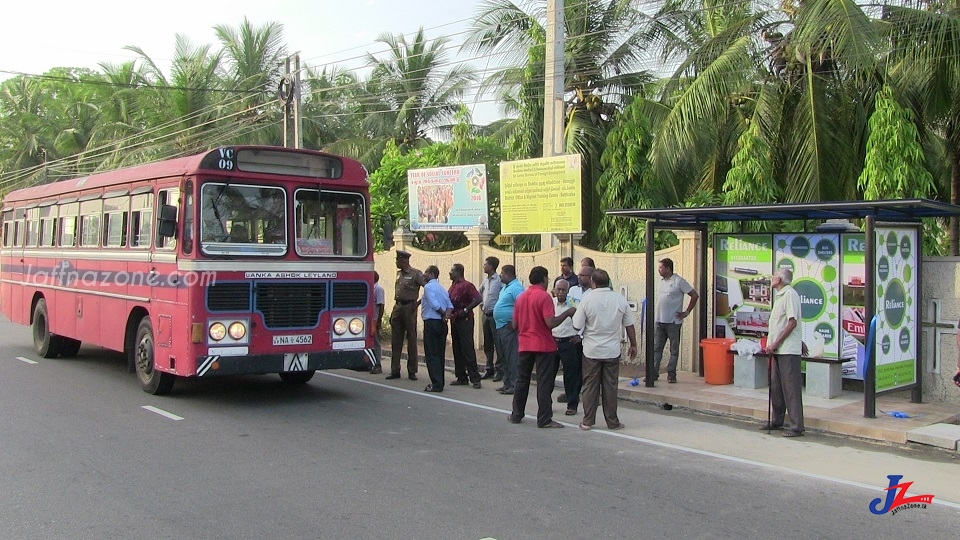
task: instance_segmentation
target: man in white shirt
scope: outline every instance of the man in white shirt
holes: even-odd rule
[[[558,326],[551,330],[558,349],[558,354],[563,370],[563,376],[564,394],[558,397],[558,401],[567,403],[566,416],[576,415],[580,399],[580,393],[582,386],[582,350],[581,339],[574,327],[571,318],[567,318]],[[560,315],[574,305],[568,294],[570,286],[568,281],[564,279],[559,279],[554,281],[554,299],[555,315]]]
[[[801,303],[799,295],[791,285],[793,276],[792,271],[786,268],[779,268],[771,279],[771,285],[775,290],[774,301],[768,324],[769,331],[763,352],[772,356],[769,393],[772,407],[772,416],[770,421],[759,426],[761,430],[784,429],[783,437],[795,437],[802,436],[805,428],[803,419],[801,357],[803,350],[801,324]],[[785,426],[785,414],[789,414],[790,422],[789,426]]]
[[[622,328],[626,329],[629,342],[628,355],[632,360],[637,354],[635,319],[626,299],[609,288],[609,275],[605,270],[597,269],[592,274],[593,290],[582,298],[572,320],[574,328],[583,335],[583,357],[582,361],[583,379],[582,397],[584,416],[579,428],[585,430],[591,429],[595,422],[599,398],[602,396],[604,418],[609,429],[615,430],[624,428],[617,415],[617,386],[621,353],[620,339]]]
[[[496,330],[495,322],[493,318],[493,310],[499,297],[499,293],[503,285],[497,272],[500,260],[496,257],[492,256],[485,258],[482,271],[487,275],[481,283],[479,291],[482,297],[481,310],[481,323],[483,338],[483,348],[486,359],[485,372],[480,379],[491,379],[495,382],[501,381],[503,377],[503,369],[502,360],[497,353],[495,360],[496,346],[495,348]]]
[[[655,304],[654,369],[654,380],[658,379],[665,344],[669,338],[670,344],[670,359],[667,366],[668,383],[677,383],[676,372],[679,357],[680,333],[683,319],[687,317],[697,303],[699,295],[685,279],[673,272],[673,261],[667,257],[659,261],[658,272],[662,279],[657,284]],[[691,299],[686,309],[683,308],[683,295],[689,295]]]
[[[582,266],[577,276],[579,281],[579,285],[571,287],[568,294],[575,307],[580,302],[584,294],[588,292],[592,289],[592,276],[595,269],[588,266]]]

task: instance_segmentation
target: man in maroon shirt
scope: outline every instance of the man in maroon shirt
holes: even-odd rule
[[[481,376],[478,370],[474,337],[474,320],[473,309],[481,303],[482,297],[475,286],[464,278],[464,266],[458,263],[453,265],[449,275],[452,283],[448,291],[449,296],[454,308],[450,321],[456,380],[450,383],[451,386],[472,384],[475,389],[481,388]]]
[[[537,374],[537,400],[538,404],[537,425],[541,428],[563,428],[562,424],[553,420],[552,401],[551,397],[558,368],[557,346],[551,331],[575,312],[575,308],[571,307],[559,315],[555,315],[553,300],[547,291],[548,273],[544,267],[538,266],[532,269],[529,276],[530,286],[517,298],[512,323],[518,333],[519,351],[517,377],[515,382],[512,412],[508,419],[512,423],[520,423],[523,419],[532,373],[535,365]]]

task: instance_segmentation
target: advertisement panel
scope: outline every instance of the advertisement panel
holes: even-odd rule
[[[714,292],[714,337],[758,339],[767,334],[769,316],[772,305],[773,292],[770,281],[773,268],[773,255],[772,235],[766,234],[719,235],[715,236],[714,253]]]
[[[487,185],[487,176],[484,164],[425,169],[413,169],[408,171],[408,194],[410,231],[463,231],[477,226],[480,218],[488,222]]]
[[[582,229],[581,204],[581,155],[571,155],[506,162],[501,162],[501,230],[504,235],[557,233],[580,233]]]
[[[840,339],[838,314],[840,310],[840,266],[839,233],[814,233],[809,234],[786,234],[774,236],[776,268],[789,268],[793,274],[792,285],[800,297],[801,315],[800,329],[807,352],[805,356],[816,358],[839,358]]]
[[[875,287],[877,302],[877,323],[874,343],[876,362],[876,392],[884,391],[910,385],[916,382],[918,342],[917,329],[917,306],[918,290],[917,269],[920,248],[916,229],[905,229],[885,227],[876,227],[876,251],[877,262],[872,286]]]
[[[841,303],[841,358],[854,358],[842,365],[843,377],[862,380],[864,376],[865,358],[866,328],[865,318],[866,268],[865,264],[866,246],[865,235],[861,233],[841,234],[841,282],[842,286]]]

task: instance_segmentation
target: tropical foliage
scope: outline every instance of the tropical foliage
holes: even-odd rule
[[[922,196],[960,204],[960,0],[896,0],[880,6],[849,0],[660,0],[642,5],[628,0],[566,0],[563,7],[565,139],[557,151],[582,154],[586,244],[613,250],[640,250],[644,241],[639,223],[608,218],[602,212],[611,208],[800,202]],[[410,34],[381,34],[362,74],[333,65],[304,67],[302,74],[303,144],[358,157],[373,172],[375,211],[392,224],[406,215],[405,170],[484,161],[493,180],[499,161],[543,156],[543,108],[548,20],[545,0],[482,0],[459,52],[490,58],[498,66],[481,80],[469,63],[452,59],[453,37],[428,39],[423,29]],[[133,46],[138,59],[118,65],[102,64],[99,69],[55,68],[40,76],[18,76],[0,83],[0,190],[178,155],[225,143],[281,144],[284,106],[276,96],[287,54],[280,24],[255,25],[244,19],[238,27],[216,26],[217,46],[175,38],[171,66],[165,71],[145,51]],[[460,107],[472,90],[499,103],[505,117],[487,126],[473,126]],[[947,226],[932,224],[924,241],[928,253],[960,253],[960,224],[955,218]],[[499,192],[491,181],[491,229],[499,233]],[[424,247],[456,245],[453,235],[417,239]],[[737,224],[737,230],[767,230],[791,224]],[[931,233],[946,230],[948,241]]]

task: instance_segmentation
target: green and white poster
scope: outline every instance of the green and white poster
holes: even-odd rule
[[[770,283],[773,261],[772,235],[767,234],[744,234],[740,235],[715,235],[714,263],[715,290],[714,337],[758,339],[767,334],[773,292]]]
[[[884,227],[876,227],[876,267],[874,271],[874,284],[877,304],[876,333],[874,342],[876,362],[876,391],[884,391],[910,385],[916,382],[918,340],[917,331],[917,296],[918,292],[917,269],[920,248],[916,229],[904,229]]]
[[[866,331],[865,313],[866,273],[865,257],[866,253],[866,242],[864,233],[841,234],[841,253],[842,257],[841,276],[841,358],[853,359],[842,365],[843,377],[860,380],[864,379]]]
[[[802,339],[807,349],[806,356],[818,358],[838,358],[841,342],[839,329],[840,283],[840,235],[835,233],[787,234],[774,236],[776,268],[789,268],[793,274],[792,285],[801,299],[801,325]]]

